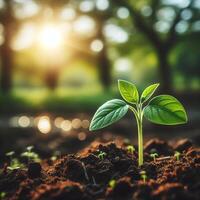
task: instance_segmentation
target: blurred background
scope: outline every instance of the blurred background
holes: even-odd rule
[[[174,95],[184,104],[189,116],[189,121],[187,125],[173,127],[159,126],[145,122],[145,140],[154,137],[158,137],[171,140],[187,137],[194,139],[196,143],[200,144],[200,108],[199,104],[200,96],[200,0],[195,0],[67,0],[0,0],[0,158],[4,156],[6,152],[12,150],[21,152],[27,145],[34,145],[43,157],[51,155],[56,151],[63,153],[75,152],[96,139],[107,141],[120,137],[124,137],[135,143],[137,138],[135,121],[131,112],[127,117],[116,124],[96,133],[88,132],[89,121],[96,110],[103,102],[112,98],[120,98],[117,88],[117,82],[119,78],[131,81],[137,85],[140,93],[147,85],[158,82],[162,83],[158,93],[166,93]]]

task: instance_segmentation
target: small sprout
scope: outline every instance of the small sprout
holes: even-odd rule
[[[155,163],[156,160],[156,157],[158,157],[158,153],[152,153],[151,152],[150,157],[152,157]]]
[[[89,129],[91,131],[95,131],[106,127],[116,122],[126,115],[129,109],[132,111],[136,119],[137,126],[138,132],[138,164],[139,166],[143,165],[144,161],[143,144],[143,117],[152,122],[156,124],[170,125],[174,125],[183,124],[187,122],[187,115],[184,108],[180,102],[174,97],[169,95],[161,95],[151,98],[154,93],[160,84],[153,84],[149,86],[143,91],[141,95],[139,95],[137,88],[135,85],[125,80],[118,80],[118,88],[123,100],[119,99],[113,99],[108,101],[98,108],[91,121]]]
[[[109,184],[109,188],[110,186],[113,190],[116,185],[116,180],[112,179],[113,180],[110,180],[108,186]]]
[[[18,168],[20,168],[20,164],[22,164],[17,160],[19,159],[13,158],[13,155],[16,153],[13,151],[11,151],[5,154],[7,155],[5,156],[9,157],[10,163],[8,167],[6,167],[10,170],[20,169]]]
[[[106,152],[100,151],[98,155],[98,158],[102,160],[104,159],[104,157],[108,154],[104,153]]]
[[[5,198],[6,194],[5,192],[0,192],[0,200],[3,200]]]
[[[129,144],[126,148],[128,152],[128,153],[133,154],[133,153],[135,150],[134,146],[130,145]]]
[[[176,157],[176,160],[179,161],[180,159],[180,157],[181,153],[177,151],[175,151],[174,157]]]
[[[147,179],[146,171],[142,171],[140,172],[141,178],[141,180],[142,178],[144,183],[145,183]]]
[[[7,156],[11,158],[15,153],[14,151],[9,151],[11,152],[6,153],[6,157]]]
[[[52,161],[56,161],[57,160],[57,156],[51,156],[50,160]]]
[[[10,161],[10,165],[6,168],[12,171],[13,170],[19,169],[25,166],[16,158],[14,158]]]
[[[7,169],[12,170],[18,169],[22,167],[24,167],[24,166],[17,158],[13,158],[13,155],[16,153],[13,151],[6,153],[6,156],[8,156],[10,160],[10,163],[8,167],[7,168]]]
[[[34,147],[35,146],[29,146],[26,148],[28,152],[31,152]]]
[[[61,155],[61,152],[59,151],[55,151],[51,157],[50,160],[53,161],[57,160]]]
[[[21,157],[26,157],[28,159],[28,163],[30,163],[30,161],[39,162],[40,160],[39,155],[31,150],[35,147],[33,146],[29,146],[25,149],[28,151],[23,152],[21,155]]]

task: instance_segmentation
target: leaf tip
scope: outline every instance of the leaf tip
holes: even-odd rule
[[[91,122],[89,127],[89,131],[94,131],[94,128],[92,122]]]

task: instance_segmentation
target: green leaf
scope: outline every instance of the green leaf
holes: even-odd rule
[[[105,127],[117,121],[123,117],[127,112],[129,108],[129,106],[124,101],[117,99],[112,100],[108,101],[105,103],[98,109],[93,117],[92,121],[91,121],[89,130],[92,131],[100,129]]]
[[[187,115],[184,108],[180,102],[174,97],[169,95],[160,95],[155,97],[154,97],[145,108],[144,111],[144,116],[150,121],[157,124],[172,125],[182,124],[187,122]]]
[[[137,89],[135,85],[127,81],[121,80],[119,80],[118,83],[118,87],[121,95],[127,102],[135,104],[138,103],[139,99],[139,95]]]
[[[147,87],[143,92],[141,96],[141,102],[143,103],[147,101],[153,94],[159,85],[158,83],[156,84],[154,84]]]

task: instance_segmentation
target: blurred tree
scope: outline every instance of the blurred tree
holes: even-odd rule
[[[170,53],[174,46],[178,43],[181,38],[189,33],[198,31],[200,34],[200,28],[194,30],[194,23],[198,23],[199,18],[200,20],[199,4],[197,4],[197,1],[191,0],[174,1],[166,0],[144,0],[140,1],[120,0],[113,0],[112,2],[118,6],[127,8],[129,10],[130,16],[134,26],[141,33],[146,37],[154,48],[158,59],[159,67],[159,74],[160,74],[162,90],[167,91],[172,90],[172,77],[169,60],[168,58]]]
[[[10,45],[12,40],[15,28],[12,26],[16,26],[17,25],[15,17],[13,15],[12,4],[12,0],[7,0],[5,1],[4,2],[4,7],[1,9],[0,14],[0,21],[3,26],[4,36],[4,41],[2,45],[1,46],[1,83],[0,85],[2,92],[7,92],[10,90],[12,83],[12,69],[13,53]]]
[[[95,6],[96,0],[94,1],[90,1],[90,5],[90,6],[93,5],[91,10],[87,4],[89,1],[83,1],[77,0],[78,4],[75,3],[75,7],[80,16],[83,15],[87,15],[93,19],[95,23],[95,32],[93,36],[88,39],[85,40],[88,42],[88,49],[90,50],[90,57],[95,57],[97,61],[97,65],[99,77],[99,79],[105,89],[108,89],[111,84],[111,63],[108,56],[107,49],[108,47],[106,42],[106,38],[103,32],[104,28],[104,26],[107,21],[112,15],[111,8],[100,10]],[[92,43],[94,44],[95,42],[96,41],[95,49],[91,49]],[[80,6],[82,5],[80,4],[84,5],[85,2],[85,6]],[[85,7],[82,10],[81,7]],[[92,55],[91,53],[92,51],[94,51]]]

